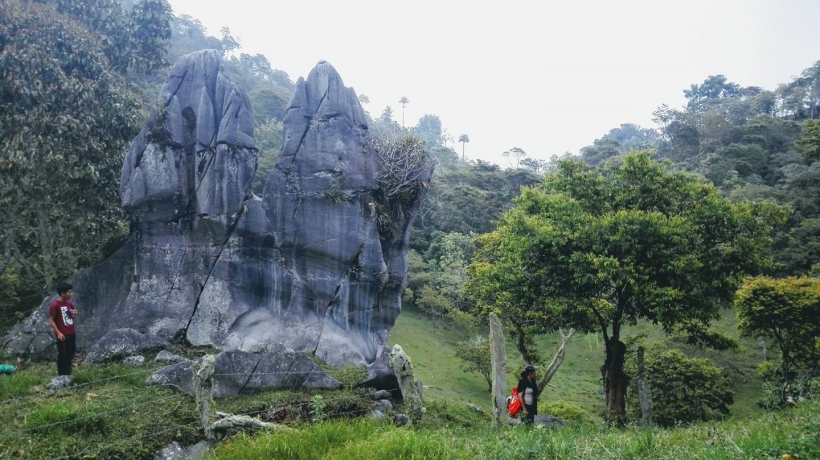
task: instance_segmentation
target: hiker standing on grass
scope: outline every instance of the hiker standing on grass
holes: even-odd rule
[[[73,285],[66,283],[60,283],[57,287],[58,298],[50,305],[49,312],[49,323],[56,337],[57,341],[58,354],[57,363],[58,375],[70,375],[72,371],[72,362],[76,349],[76,330],[74,324],[74,319],[78,314],[77,310],[70,301],[73,295]]]
[[[539,390],[536,381],[536,368],[531,365],[527,365],[521,374],[521,378],[516,389],[521,396],[526,413],[524,423],[529,424],[533,424],[535,415],[537,415],[537,403],[539,394]]]

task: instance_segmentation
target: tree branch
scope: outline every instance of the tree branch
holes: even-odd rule
[[[543,391],[557,371],[564,359],[566,351],[566,346],[576,332],[574,328],[571,328],[566,336],[560,328],[559,332],[562,338],[562,343],[553,358],[551,362],[545,371],[544,374],[538,384],[539,392]]]

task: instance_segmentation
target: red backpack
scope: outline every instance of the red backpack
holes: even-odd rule
[[[523,407],[517,388],[513,388],[511,397],[509,398],[508,407],[508,413],[511,418],[517,418],[522,411]]]

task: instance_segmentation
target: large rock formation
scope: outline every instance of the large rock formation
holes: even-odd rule
[[[276,168],[267,179],[262,199],[249,191],[257,162],[250,106],[245,94],[226,76],[218,53],[209,50],[185,56],[176,63],[160,93],[162,107],[134,141],[124,160],[120,190],[122,205],[131,218],[132,232],[123,248],[107,260],[72,277],[78,316],[78,347],[86,348],[112,329],[128,328],[178,342],[255,352],[267,351],[278,345],[312,353],[333,365],[373,363],[381,352],[400,309],[400,294],[404,286],[409,227],[432,171],[425,166],[418,178],[419,186],[402,195],[401,212],[389,213],[396,204],[381,191],[378,176],[381,167],[377,153],[368,145],[366,117],[353,90],[345,87],[333,66],[321,61],[304,81],[300,78],[285,118],[285,140]],[[55,347],[45,317],[50,299],[6,337],[4,354],[38,356]],[[385,218],[385,208],[393,231],[381,233],[377,220]]]

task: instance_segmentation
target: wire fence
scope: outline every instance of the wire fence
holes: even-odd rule
[[[12,398],[0,401],[0,406],[24,400],[58,394],[68,392],[73,392],[77,390],[94,386],[105,382],[109,382],[120,379],[138,375],[144,375],[147,371],[139,371],[131,373],[117,375],[89,382],[82,383],[56,390],[49,390],[29,395]]]
[[[11,430],[4,430],[0,436],[0,440],[37,431],[108,416],[164,403],[179,398],[192,398],[188,393],[179,392],[175,394],[137,403],[105,410],[100,412],[89,412],[73,418]],[[77,458],[85,456],[93,456],[107,450],[140,442],[146,439],[168,433],[201,425],[200,420],[158,430],[145,434],[140,434],[101,445],[87,447],[75,453],[61,458]],[[45,392],[8,399],[0,402],[0,406],[32,398],[53,396],[66,392],[73,392],[137,375],[145,375],[147,370],[138,371],[111,376],[71,386],[62,390]],[[303,411],[315,404],[313,400],[286,404],[234,414],[253,417],[266,413],[271,414],[286,410],[295,411]],[[212,373],[212,377],[236,377],[249,378],[253,375],[295,375],[304,376],[313,373],[325,373],[324,368],[304,371],[292,371]],[[562,397],[563,389],[553,388],[560,395],[548,399],[583,404],[600,404],[604,398],[581,399],[577,394],[568,394]],[[323,398],[322,403],[329,404],[342,401],[357,401],[361,404],[370,401],[365,395],[343,395],[337,397]],[[463,370],[463,367],[447,366],[437,366],[431,367],[415,366],[416,371],[430,371]],[[352,408],[339,412],[345,416],[355,416],[370,413],[373,409],[369,403],[367,409]],[[463,389],[459,390],[428,385],[423,389],[463,395]],[[570,370],[567,372],[586,372],[601,375],[599,371],[577,370]],[[391,388],[386,391],[393,392],[400,388]]]

